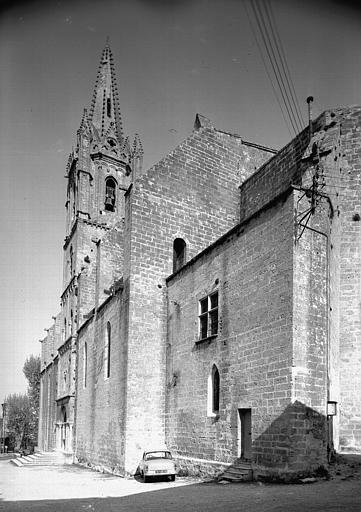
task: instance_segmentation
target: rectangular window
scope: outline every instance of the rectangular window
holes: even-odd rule
[[[218,334],[218,291],[198,301],[199,303],[199,339],[201,340],[214,335]]]

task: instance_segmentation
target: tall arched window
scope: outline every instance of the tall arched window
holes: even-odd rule
[[[177,271],[179,269],[185,264],[186,260],[186,243],[183,239],[179,238],[176,238],[173,243],[173,273]]]
[[[105,379],[109,378],[110,376],[110,367],[111,345],[111,326],[110,322],[107,322],[106,330],[105,335],[104,359],[104,375]]]
[[[83,388],[86,388],[87,384],[87,366],[88,362],[87,353],[87,343],[85,343],[83,349]]]
[[[220,377],[218,369],[215,363],[212,368],[211,372],[208,378],[208,388],[207,411],[207,416],[219,416],[220,392]]]
[[[116,183],[113,178],[107,178],[105,183],[106,187],[105,194],[105,210],[108,211],[114,212],[115,210],[116,198]]]

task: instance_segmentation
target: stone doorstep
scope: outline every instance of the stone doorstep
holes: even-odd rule
[[[72,454],[66,454],[59,452],[53,451],[55,452],[37,452],[37,454],[16,458],[9,461],[18,466],[43,466],[62,465],[69,464],[69,460],[71,459],[71,464],[73,460]]]
[[[14,464],[15,465],[19,467],[21,466],[25,466],[24,465],[18,458],[13,458],[15,459],[10,459],[9,462]]]
[[[245,481],[249,481],[253,480],[253,472],[251,462],[246,461],[238,459],[232,464],[222,473],[217,478],[218,482],[226,481],[239,482]]]

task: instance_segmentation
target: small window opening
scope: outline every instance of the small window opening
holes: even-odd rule
[[[111,116],[111,99],[109,98],[107,98],[107,117],[110,118]]]
[[[199,303],[199,339],[201,340],[214,335],[218,334],[218,291],[198,301]]]
[[[183,239],[179,238],[174,239],[173,248],[173,273],[180,269],[185,263],[186,261],[186,243]]]
[[[111,178],[108,178],[106,181],[105,203],[105,210],[108,211],[114,212],[115,208],[116,196],[116,185],[115,181]]]
[[[75,272],[74,265],[74,257],[73,248],[74,247],[70,246],[69,256],[70,260],[70,274],[71,278],[73,276]]]
[[[211,372],[209,375],[208,380],[207,408],[207,415],[213,417],[219,415],[220,395],[220,377],[218,369],[216,365],[213,365]]]
[[[213,366],[212,373],[213,378],[212,409],[215,414],[219,413],[219,403],[220,383],[220,379],[219,372],[216,366]]]
[[[111,344],[111,326],[110,322],[107,322],[105,337],[104,359],[104,376],[107,380],[110,376],[110,366]]]

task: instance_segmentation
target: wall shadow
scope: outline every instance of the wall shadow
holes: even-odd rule
[[[287,475],[308,475],[328,463],[328,421],[326,416],[299,401],[295,401],[284,409],[281,415],[276,418],[265,431],[252,442],[252,461],[255,468],[256,476],[271,476],[287,478]]]

